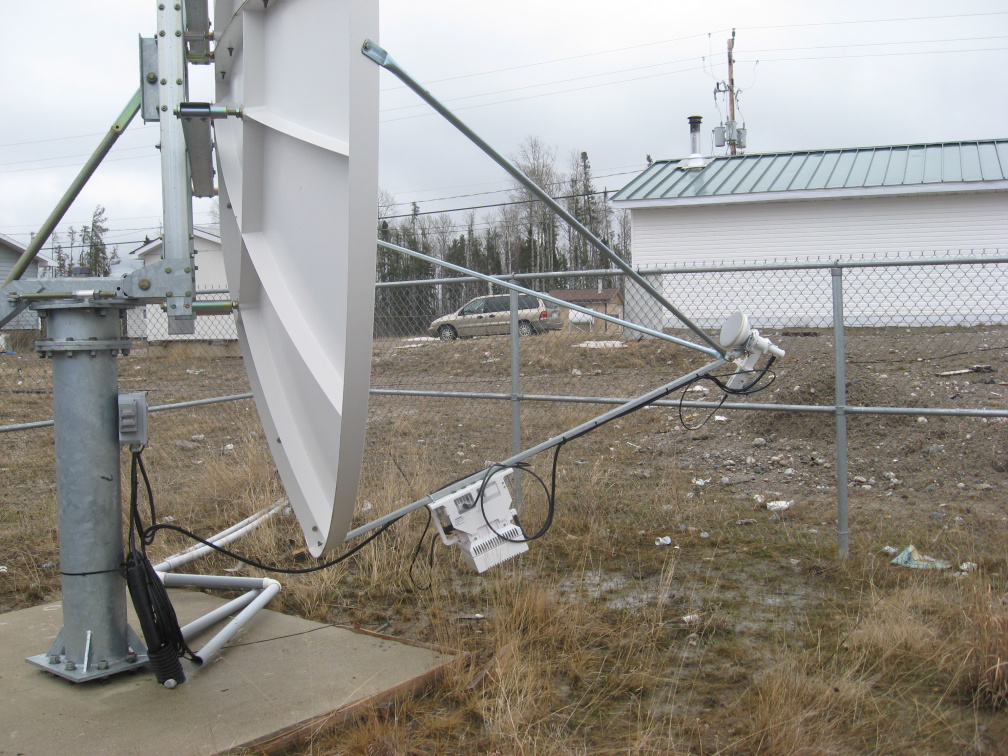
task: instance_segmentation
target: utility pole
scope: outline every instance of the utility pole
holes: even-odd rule
[[[740,148],[744,150],[746,146],[746,127],[739,127],[736,121],[736,102],[737,94],[734,83],[734,54],[735,31],[733,28],[731,38],[727,40],[728,76],[728,81],[718,81],[714,89],[715,104],[719,95],[726,95],[728,110],[728,120],[714,129],[714,147],[728,147],[729,154],[735,156]]]
[[[733,28],[731,37],[727,42],[728,68],[728,94],[729,122],[734,125],[735,121],[735,93],[733,73],[733,51],[735,36],[735,31]],[[731,139],[729,142],[730,155],[737,155],[737,139]]]

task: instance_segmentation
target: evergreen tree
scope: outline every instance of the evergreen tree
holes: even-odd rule
[[[80,256],[80,263],[90,269],[92,276],[105,276],[109,275],[112,259],[109,254],[104,239],[105,235],[109,229],[105,224],[107,220],[104,207],[97,205],[94,211],[90,225],[84,227],[81,232],[81,240],[82,250]]]

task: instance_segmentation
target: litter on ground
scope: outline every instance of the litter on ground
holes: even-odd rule
[[[890,562],[896,565],[918,569],[948,569],[952,566],[949,562],[935,559],[929,556],[921,555],[913,545],[909,545],[898,555]]]
[[[623,341],[610,340],[608,341],[587,341],[577,344],[575,348],[600,349],[606,349],[623,348],[627,346]]]

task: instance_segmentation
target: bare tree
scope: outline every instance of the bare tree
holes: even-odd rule
[[[521,220],[525,237],[523,241],[519,264],[521,270],[533,272],[551,272],[559,267],[557,240],[558,225],[556,216],[549,207],[537,199],[523,186],[516,183],[512,192],[513,199],[521,203]],[[519,148],[518,154],[512,158],[516,165],[540,187],[553,197],[564,183],[555,168],[556,150],[547,146],[535,136],[527,136]]]
[[[378,194],[378,217],[379,221],[390,219],[396,213],[397,205],[394,195],[390,192],[384,189],[379,189]]]

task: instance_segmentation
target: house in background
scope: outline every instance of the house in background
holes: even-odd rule
[[[595,289],[561,289],[550,291],[550,296],[605,314],[621,318],[623,317],[623,296],[621,290],[614,288],[599,288]],[[559,307],[563,330],[581,330],[589,333],[618,334],[622,333],[622,328],[614,324],[568,308]]]
[[[33,342],[36,337],[35,333],[40,329],[40,319],[34,311],[25,310],[5,326],[0,334],[0,351],[6,351],[10,348],[31,349],[34,344],[24,345],[19,343],[23,338]],[[27,248],[19,242],[7,236],[0,234],[0,283],[6,278]],[[51,267],[52,262],[39,254],[24,272],[22,278],[34,278],[46,275],[47,268]]]
[[[677,266],[892,257],[970,256],[982,251],[1008,253],[1008,140],[975,141],[710,157],[695,154],[683,160],[657,160],[612,197],[615,204],[632,212],[632,266],[641,270]],[[668,282],[676,278],[686,283],[689,276],[666,276],[665,289],[681,309],[707,327],[716,326],[735,309],[746,309],[748,293],[772,282],[761,274],[751,274],[744,286],[724,287],[710,273],[672,291]],[[943,288],[941,272],[917,268],[914,276],[889,293],[877,293],[865,312],[849,311],[853,322],[871,323],[871,311],[881,309],[905,310],[908,290],[914,291],[913,299],[925,299]],[[789,296],[793,304],[763,318],[762,325],[812,325],[829,299],[828,281],[813,286],[824,291],[778,292]],[[653,326],[669,325],[641,293],[627,289],[627,319]],[[1008,302],[998,301],[963,302],[962,311],[982,312],[986,322],[1008,322]],[[1006,275],[1002,266],[994,275]],[[914,320],[912,312],[901,316]]]
[[[237,329],[233,315],[201,315],[196,318],[195,334],[169,335],[167,314],[159,304],[150,304],[143,308],[136,308],[134,317],[128,316],[128,334],[133,338],[145,338],[150,342],[179,341],[232,341],[237,339]],[[196,296],[203,299],[226,299],[228,288],[219,233],[217,229],[196,227],[194,233]],[[163,241],[159,238],[146,244],[130,253],[129,257],[140,261],[145,266],[158,262],[162,256]]]

